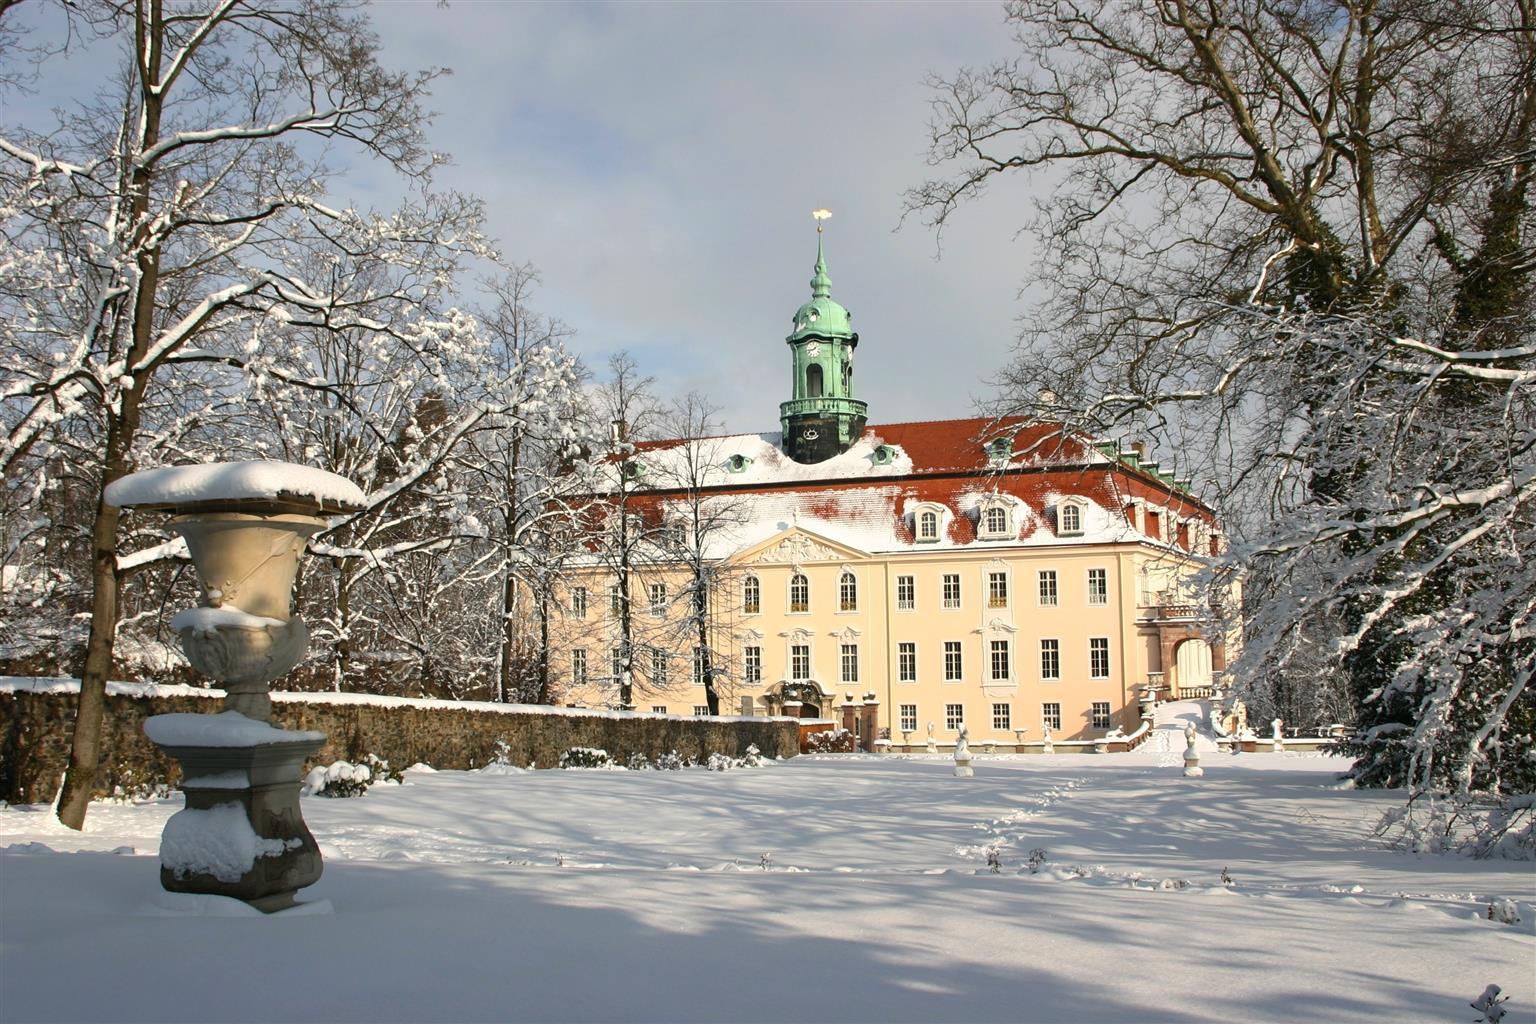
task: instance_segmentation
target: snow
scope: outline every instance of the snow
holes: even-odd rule
[[[162,714],[145,719],[144,732],[155,743],[164,746],[242,747],[280,743],[325,740],[325,733],[278,729],[266,723],[248,718],[236,711],[226,711],[216,714]]]
[[[374,786],[359,800],[304,799],[304,814],[327,859],[323,878],[299,896],[333,913],[237,921],[190,913],[144,916],[157,897],[157,834],[182,800],[92,804],[84,834],[58,826],[47,807],[0,807],[0,934],[26,937],[0,944],[1,1020],[162,1021],[271,1019],[349,1021],[631,1020],[1006,1021],[1459,1021],[1491,983],[1508,996],[1509,1021],[1536,1022],[1536,875],[1530,863],[1412,855],[1382,846],[1372,828],[1402,793],[1337,788],[1342,760],[1307,754],[1203,754],[1204,779],[1182,778],[1183,722],[1204,712],[1191,704],[1172,707],[1145,746],[1127,755],[989,756],[972,748],[975,778],[956,779],[948,756],[822,755],[732,771],[408,772],[402,785]],[[79,984],[71,954],[88,944],[91,984]],[[175,981],[162,980],[153,951],[176,961]]]
[[[240,803],[227,801],[206,809],[184,808],[172,815],[166,823],[160,846],[160,862],[180,877],[195,874],[208,874],[225,883],[237,882],[252,867],[258,858],[279,855],[303,844],[298,838],[287,840],[261,838],[254,832]]]
[[[120,507],[147,505],[176,505],[245,499],[255,500],[294,497],[313,499],[328,506],[359,508],[367,504],[366,496],[354,483],[343,477],[314,467],[278,461],[254,460],[156,468],[137,472],[115,481],[106,488],[105,499],[109,504]]]
[[[226,604],[219,607],[196,607],[184,609],[176,613],[171,620],[171,629],[178,632],[185,629],[201,632],[214,630],[219,627],[227,627],[260,630],[274,627],[286,628],[289,624],[278,619],[250,614],[231,604]]]

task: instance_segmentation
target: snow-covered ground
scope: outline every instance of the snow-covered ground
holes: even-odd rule
[[[329,913],[241,917],[156,914],[158,833],[181,801],[93,805],[84,835],[58,827],[46,807],[0,810],[0,1019],[148,1021],[812,1020],[925,1021],[1474,1021],[1468,1003],[1494,982],[1510,996],[1508,1021],[1536,1021],[1536,864],[1395,853],[1371,837],[1371,825],[1396,796],[1339,789],[1340,761],[1305,755],[1205,755],[1205,778],[1181,778],[1182,739],[1168,729],[1131,756],[975,757],[976,778],[958,780],[942,758],[811,757],[732,771],[409,772],[403,785],[376,785],[362,799],[305,798],[305,815],[327,858],[324,878],[302,895]],[[1514,899],[1519,924],[1488,920],[1490,901]]]

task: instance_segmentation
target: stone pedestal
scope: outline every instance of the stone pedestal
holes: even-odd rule
[[[322,747],[325,739],[309,733],[291,733],[296,739],[243,747],[158,745],[182,765],[186,807],[167,823],[161,850],[161,884],[167,891],[222,895],[242,900],[267,913],[294,906],[296,891],[317,881],[322,873],[322,859],[316,841],[304,823],[299,806],[302,764]],[[243,853],[255,853],[246,869],[235,873]],[[238,829],[241,816],[248,831]],[[189,816],[180,826],[176,819]]]

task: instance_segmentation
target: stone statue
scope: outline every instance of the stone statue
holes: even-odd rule
[[[935,754],[938,752],[934,735],[935,724],[931,719],[927,725],[927,732],[926,753]]]
[[[1186,744],[1186,749],[1183,756],[1185,764],[1183,771],[1183,776],[1193,778],[1203,776],[1203,770],[1199,764],[1199,757],[1196,747],[1197,729],[1192,721],[1186,725],[1184,732]]]
[[[1272,752],[1283,752],[1284,748],[1283,719],[1278,718],[1272,719]]]
[[[1052,734],[1049,726],[1043,727],[1042,752],[1048,754],[1054,753],[1054,748]]]
[[[968,744],[968,728],[962,723],[958,730],[953,757],[955,764],[954,773],[956,777],[972,777],[974,772],[971,766],[971,757]]]

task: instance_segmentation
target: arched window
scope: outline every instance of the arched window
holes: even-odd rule
[[[756,576],[748,575],[743,582],[743,609],[745,614],[758,614],[761,610],[761,601],[760,582]]]
[[[856,611],[858,603],[857,594],[857,583],[854,574],[850,571],[845,571],[840,575],[839,586],[839,605],[840,611],[849,612]]]
[[[936,511],[926,510],[919,513],[918,520],[917,540],[922,541],[934,541],[938,539],[938,531],[939,517]]]
[[[806,371],[806,385],[807,397],[821,397],[823,393],[823,370],[819,364],[811,364]]]
[[[791,577],[789,585],[789,612],[809,612],[809,581],[805,575],[797,572]]]
[[[1082,512],[1080,507],[1073,503],[1065,503],[1059,508],[1060,533],[1065,535],[1082,533]]]
[[[1008,534],[1008,513],[1006,509],[1000,506],[993,506],[986,509],[984,519],[984,534],[991,536],[1002,536]]]

